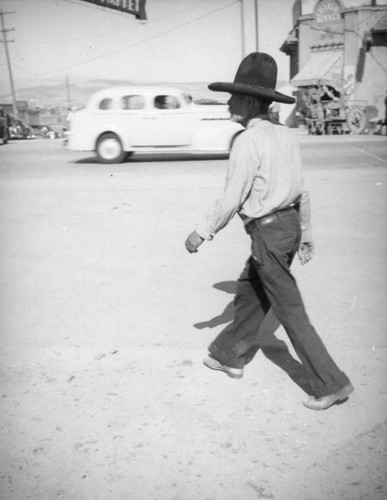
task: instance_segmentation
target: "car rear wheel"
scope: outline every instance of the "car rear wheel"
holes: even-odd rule
[[[96,153],[98,158],[101,163],[106,163],[111,164],[116,163],[120,163],[124,160],[128,153],[124,151],[121,141],[117,135],[113,133],[106,133],[98,138],[96,149]]]

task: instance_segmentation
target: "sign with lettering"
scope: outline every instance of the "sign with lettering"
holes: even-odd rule
[[[143,20],[147,19],[145,10],[145,6],[146,0],[82,0],[82,1],[91,3],[100,6],[130,14],[135,15],[136,19]]]
[[[315,22],[319,25],[330,25],[342,22],[341,11],[341,7],[339,3],[335,0],[321,0],[316,6],[314,13]]]

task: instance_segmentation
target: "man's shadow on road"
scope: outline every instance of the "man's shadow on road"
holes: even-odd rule
[[[277,338],[274,334],[281,324],[270,309],[260,327],[258,335],[258,342],[252,351],[252,356],[260,349],[267,358],[286,372],[291,379],[302,389],[309,395],[313,394],[312,390],[307,378],[302,364],[292,356],[285,342]],[[197,323],[193,326],[198,329],[213,328],[228,323],[233,319],[234,307],[233,300],[226,307],[220,315],[216,316],[209,320]],[[236,291],[236,281],[225,281],[213,285],[215,289],[231,294],[235,295]]]

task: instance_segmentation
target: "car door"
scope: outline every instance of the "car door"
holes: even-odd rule
[[[123,132],[129,145],[134,147],[139,146],[148,146],[148,136],[145,124],[143,120],[148,104],[146,97],[143,94],[135,92],[128,92],[120,96],[118,107],[118,113],[116,118],[119,124],[119,127]]]
[[[148,146],[155,147],[169,147],[190,146],[192,141],[195,118],[194,114],[190,111],[189,106],[175,95],[168,93],[160,93],[150,97],[149,108],[144,112],[143,121],[148,141]]]

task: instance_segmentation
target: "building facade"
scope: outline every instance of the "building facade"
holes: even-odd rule
[[[293,7],[293,28],[280,49],[290,57],[290,84],[297,89],[299,107],[309,98],[317,95],[331,104],[331,109],[345,103],[347,113],[349,108],[356,106],[368,113],[368,117],[384,119],[387,87],[387,0],[295,0]]]
[[[31,108],[28,103],[28,101],[17,101],[16,105],[18,113],[17,117],[13,117],[18,119],[27,125],[32,125],[40,123],[40,110],[35,108]],[[5,104],[0,104],[0,106],[4,111],[7,115],[13,116],[13,105],[9,103],[3,103]]]

